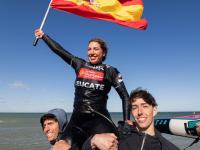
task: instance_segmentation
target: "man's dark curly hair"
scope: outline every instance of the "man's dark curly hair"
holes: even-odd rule
[[[130,99],[129,97],[130,101],[130,105],[131,104],[134,102],[135,102],[136,99],[141,98],[148,104],[153,106],[153,107],[157,106],[157,103],[155,99],[148,91],[141,88],[138,88],[134,90],[130,93]]]

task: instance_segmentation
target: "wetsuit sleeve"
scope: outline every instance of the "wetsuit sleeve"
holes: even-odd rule
[[[73,68],[76,68],[75,60],[76,58],[76,62],[77,61],[76,57],[67,51],[59,44],[48,36],[49,35],[44,34],[42,38],[44,41],[52,51],[62,58],[64,61],[70,65],[72,65]]]
[[[130,120],[129,102],[129,95],[126,88],[124,83],[122,79],[122,77],[118,70],[115,68],[113,68],[112,71],[112,75],[113,83],[114,87],[119,95],[122,101],[123,118],[124,121],[129,120]]]
[[[82,150],[92,150],[91,143],[92,135],[91,137],[87,139],[84,143],[82,147]]]

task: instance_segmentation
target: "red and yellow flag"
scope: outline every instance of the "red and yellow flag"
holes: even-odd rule
[[[147,21],[145,19],[141,19],[144,7],[143,6],[142,0],[52,0],[51,7],[54,9],[63,11],[78,15],[84,17],[95,19],[103,20],[117,23],[124,26],[143,30],[146,29],[147,25]]]

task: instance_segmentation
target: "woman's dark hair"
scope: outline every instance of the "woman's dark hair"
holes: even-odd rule
[[[103,56],[102,61],[104,61],[106,59],[108,51],[108,49],[107,45],[105,41],[99,38],[93,38],[87,43],[95,42],[99,43],[99,44],[103,51],[105,55]]]

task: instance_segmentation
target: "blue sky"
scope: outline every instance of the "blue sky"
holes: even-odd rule
[[[129,92],[136,87],[142,87],[149,90],[156,98],[159,105],[159,111],[200,111],[200,21],[199,17],[200,11],[199,7],[200,5],[200,0],[143,0],[145,8],[143,15],[148,21],[149,25],[146,31],[142,31],[121,26],[113,23],[97,20],[93,20],[54,10],[51,9],[43,30],[52,37],[73,54],[86,59],[87,41],[93,37],[100,37],[108,41],[109,51],[108,57],[105,63],[115,66],[120,71],[124,78],[125,83]],[[34,30],[40,26],[42,20],[48,4],[50,0],[34,0],[30,1],[24,0],[11,0],[13,1],[2,0],[0,7],[0,16],[1,20],[0,29],[0,94],[0,112],[43,112],[56,107],[64,108],[68,112],[72,111],[74,92],[74,86],[75,74],[72,68],[49,50],[42,40],[38,44],[35,48],[32,45],[34,38]],[[109,94],[108,107],[109,111],[121,111],[121,100],[113,88]]]

